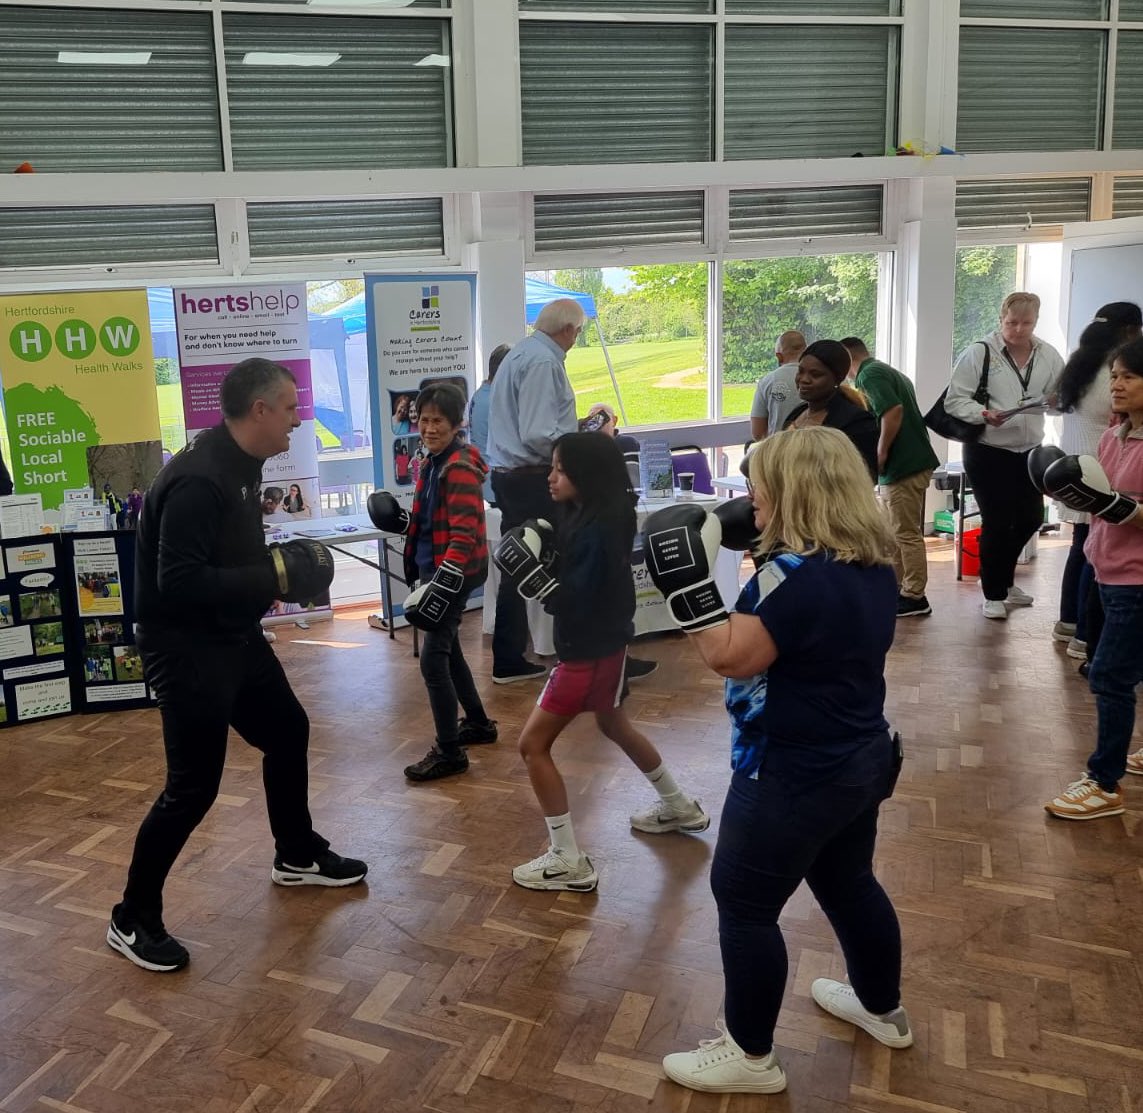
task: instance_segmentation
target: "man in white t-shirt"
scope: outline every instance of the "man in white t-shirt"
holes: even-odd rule
[[[801,402],[794,383],[800,357],[807,345],[805,336],[798,330],[787,330],[780,335],[775,346],[775,357],[779,366],[775,370],[764,376],[758,382],[751,410],[751,437],[756,441],[781,430],[789,415]]]

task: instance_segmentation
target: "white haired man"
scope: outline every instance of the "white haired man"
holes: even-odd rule
[[[575,397],[565,370],[566,353],[573,347],[584,325],[584,310],[574,299],[562,298],[548,303],[541,311],[531,335],[513,347],[500,364],[492,386],[489,408],[488,453],[495,501],[501,513],[501,535],[533,518],[553,519],[555,508],[547,488],[554,444],[563,435],[577,430]],[[493,682],[502,684],[542,677],[547,669],[526,659],[528,628],[525,602],[509,577],[502,578],[498,589],[493,637]]]
[[[788,417],[801,401],[794,384],[801,356],[808,344],[803,333],[797,330],[787,330],[780,335],[775,346],[775,357],[779,367],[759,379],[751,410],[751,436],[755,442],[771,434],[781,431]]]

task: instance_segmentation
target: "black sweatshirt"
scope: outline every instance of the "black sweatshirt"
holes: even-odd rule
[[[171,459],[147,491],[137,529],[135,607],[143,642],[148,648],[175,643],[240,640],[250,635],[276,596],[276,584],[264,537],[260,496],[262,461],[242,451],[224,424],[205,431]]]
[[[636,603],[631,561],[634,538],[634,512],[628,522],[596,518],[585,521],[570,518],[559,531],[560,556],[555,571],[560,586],[544,601],[544,608],[554,616],[554,645],[560,661],[596,660],[610,655],[625,647],[634,635],[633,617]]]

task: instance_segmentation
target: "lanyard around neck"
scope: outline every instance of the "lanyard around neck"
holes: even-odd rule
[[[1023,375],[1005,345],[1002,349],[1002,353],[1009,365],[1016,374],[1024,393],[1027,393],[1032,374],[1035,354],[1035,348],[1033,347],[1030,353],[1028,362]]]

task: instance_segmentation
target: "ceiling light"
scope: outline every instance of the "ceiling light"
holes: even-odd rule
[[[438,54],[430,54],[413,64],[418,67],[425,66],[435,66],[445,68],[449,67],[451,63],[449,56]]]
[[[135,66],[148,64],[152,56],[151,51],[125,52],[58,51],[57,63],[66,64]]]
[[[340,53],[306,53],[254,51],[245,54],[242,60],[244,65],[265,66],[326,67],[336,63],[341,57]]]

